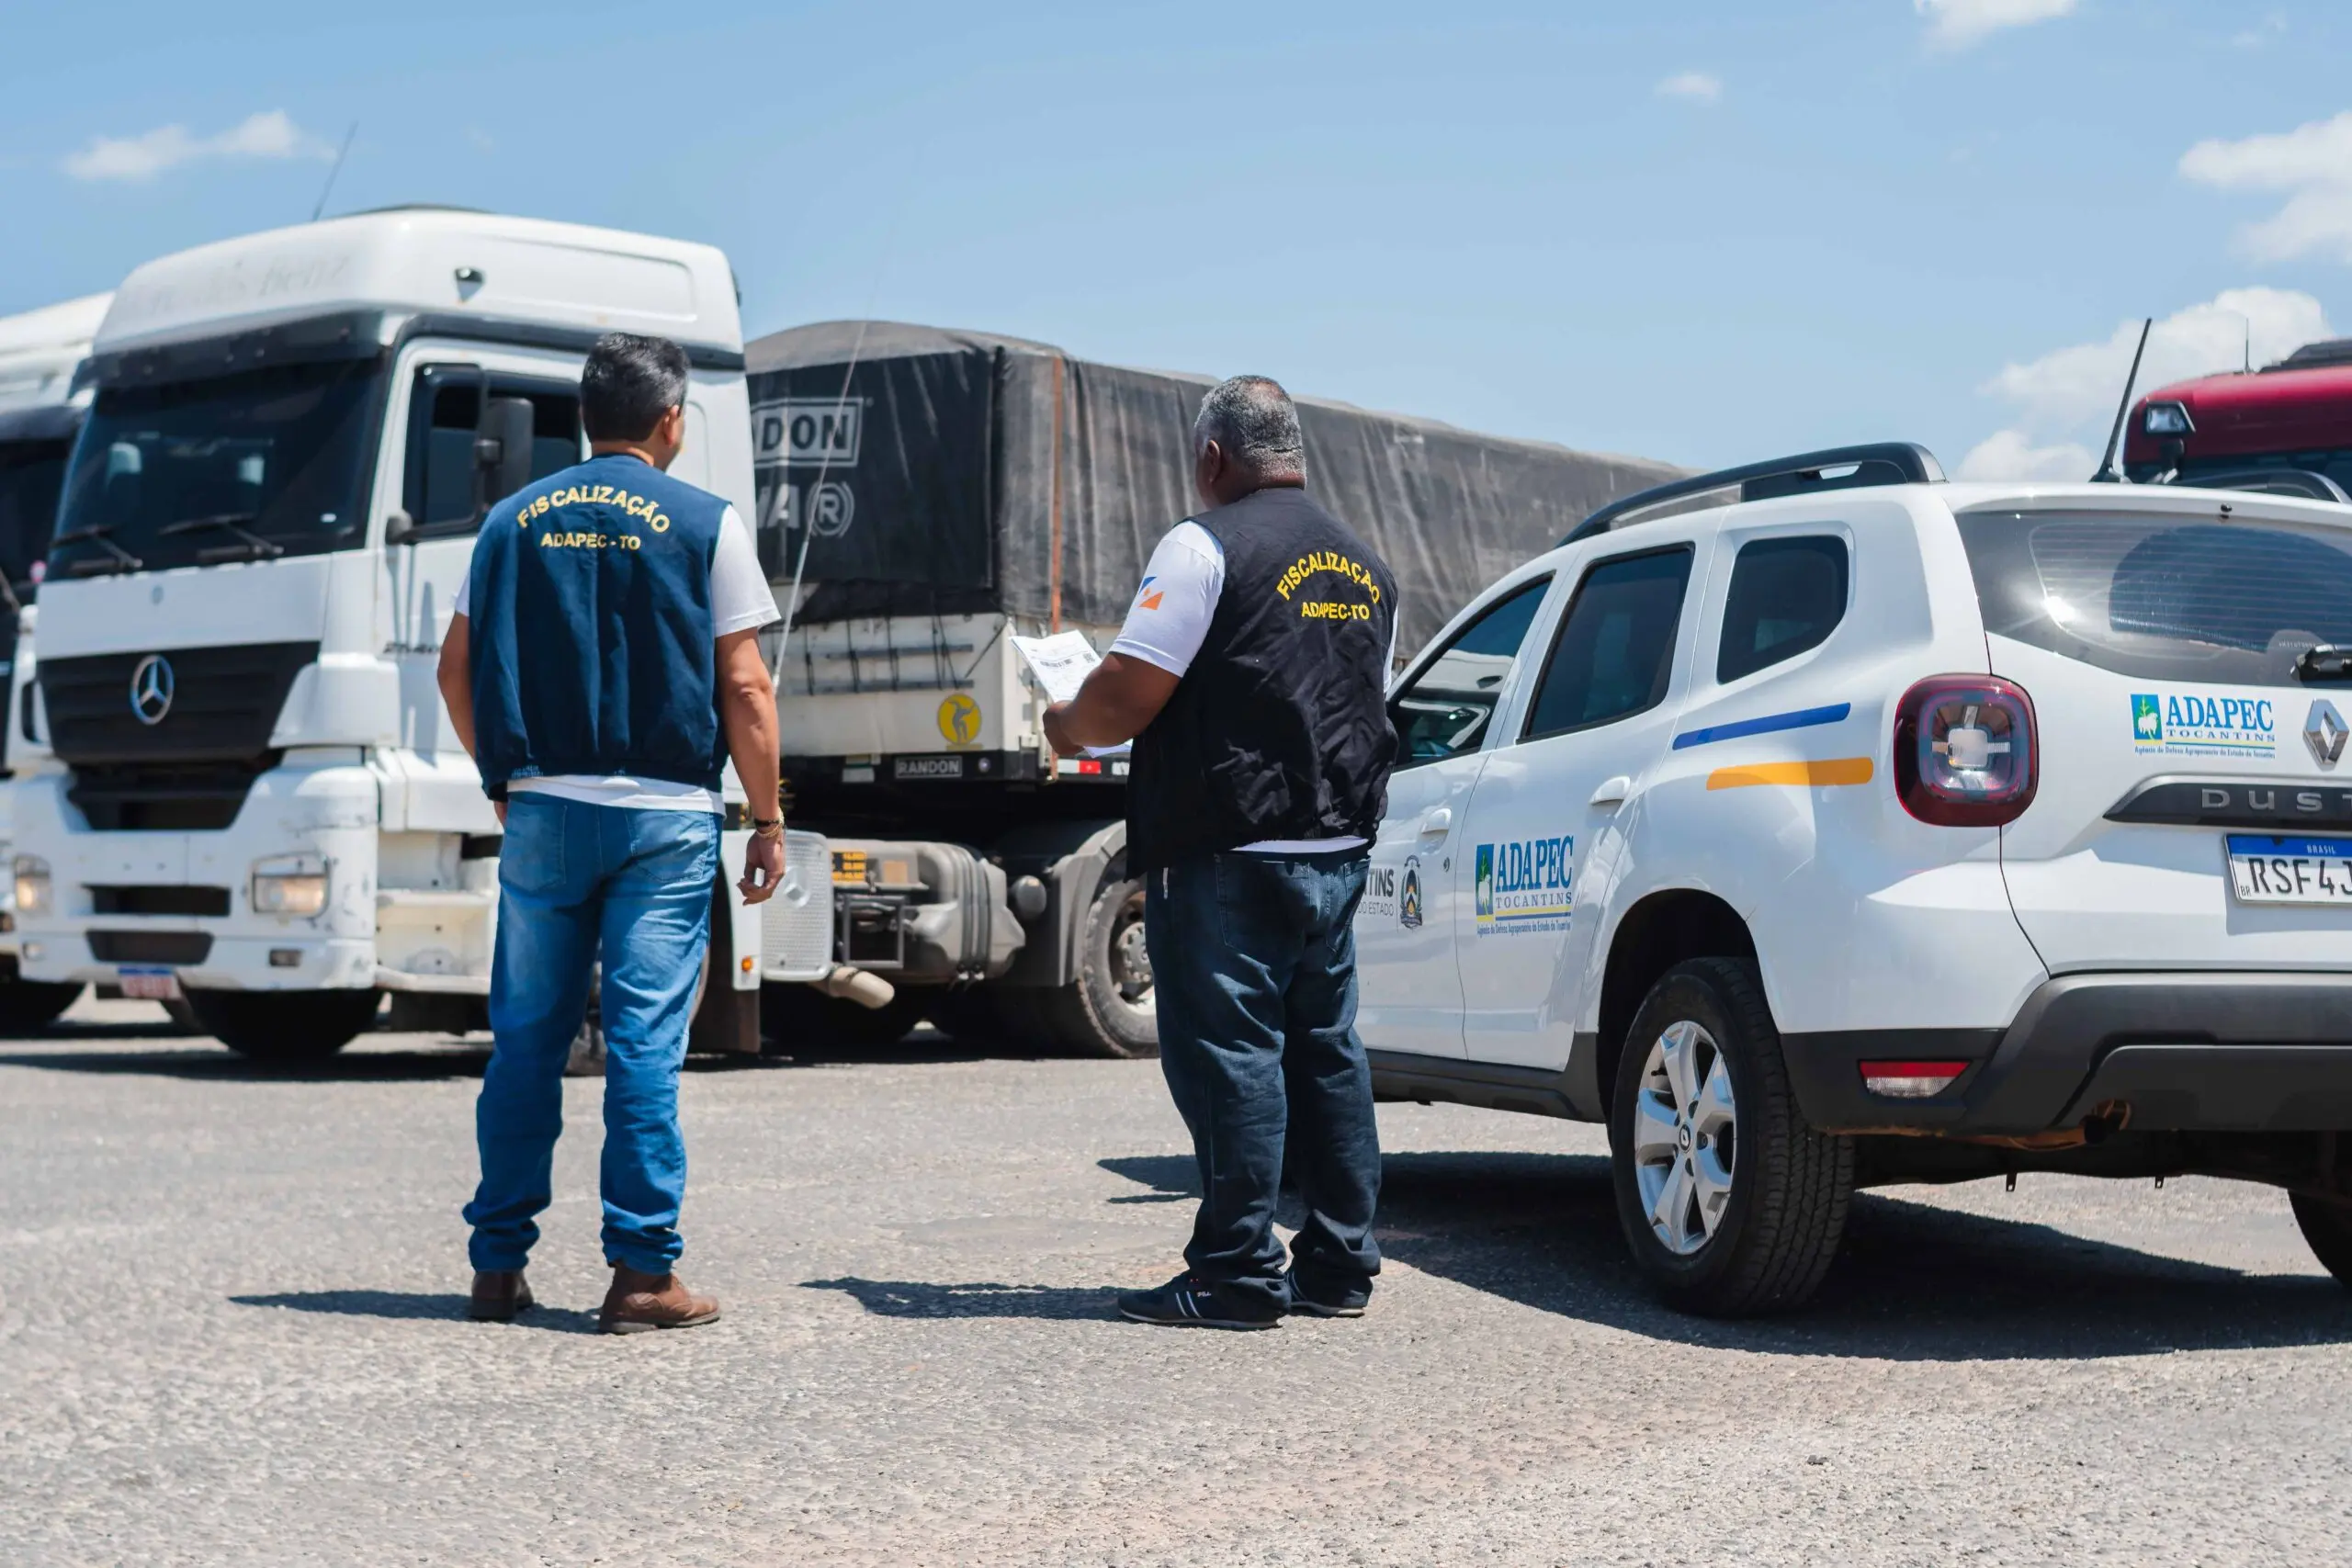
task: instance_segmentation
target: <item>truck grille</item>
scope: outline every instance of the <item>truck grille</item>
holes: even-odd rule
[[[201,964],[209,956],[213,939],[210,933],[159,931],[89,931],[86,936],[93,957],[96,962],[182,965]]]
[[[203,765],[128,765],[76,766],[72,773],[66,795],[95,829],[104,831],[218,831],[232,825],[256,777],[277,764],[280,753],[266,750],[250,761]]]
[[[225,917],[231,913],[232,897],[229,888],[199,886],[155,886],[93,885],[88,887],[94,914],[188,917]]]
[[[60,759],[73,767],[169,762],[248,761],[264,754],[296,678],[319,655],[317,642],[286,642],[108,654],[40,660],[37,674],[52,748]],[[151,656],[169,664],[169,702],[152,724],[132,706],[132,681]]]
[[[775,978],[819,978],[831,967],[833,946],[833,901],[831,858],[825,840],[818,834],[787,832],[784,885],[762,908],[762,974]]]

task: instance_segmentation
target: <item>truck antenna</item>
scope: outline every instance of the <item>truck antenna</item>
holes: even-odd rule
[[[314,222],[319,220],[356,135],[357,124],[356,118],[350,125],[336,154],[314,207],[311,220]]]
[[[2090,478],[2093,483],[2118,483],[2123,481],[2115,465],[2139,370],[2153,324],[2151,317],[2145,319],[2099,469]]]

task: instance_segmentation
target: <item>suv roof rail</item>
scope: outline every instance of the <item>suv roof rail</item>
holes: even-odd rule
[[[2207,474],[2202,473],[2176,477],[2168,484],[2191,488],[2256,491],[2344,504],[2352,502],[2352,498],[2342,485],[2324,474],[2306,469],[2281,468],[2255,468]]]
[[[1690,495],[1738,485],[1744,502],[1822,491],[1944,481],[1945,474],[1934,455],[1918,444],[1896,442],[1857,445],[1772,459],[1679,479],[1617,499],[1595,512],[1560,541],[1563,546],[1610,530],[1627,516]]]

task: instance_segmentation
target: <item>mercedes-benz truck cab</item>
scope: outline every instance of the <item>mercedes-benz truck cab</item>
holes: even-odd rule
[[[0,320],[0,689],[8,692],[7,718],[17,714],[17,683],[29,673],[34,592],[45,565],[68,456],[91,397],[85,371],[92,342],[112,296],[97,293]],[[38,984],[19,979],[12,888],[0,885],[0,1033],[20,1033],[46,1026],[79,995],[79,984]],[[11,790],[5,781],[12,774],[42,767],[45,754],[20,739],[11,724],[0,721],[0,862],[9,858]]]
[[[24,974],[40,981],[117,981],[129,995],[184,996],[198,1024],[246,1054],[285,1058],[332,1053],[372,1022],[384,992],[414,1027],[479,1017],[491,973],[501,828],[436,692],[436,655],[487,504],[583,457],[577,384],[586,348],[610,329],[658,333],[684,344],[692,364],[686,448],[674,472],[750,511],[753,487],[737,293],[726,257],[705,244],[436,208],[366,213],[210,244],[146,264],[125,279],[99,329],[91,363],[95,399],[72,457],[44,584],[41,658],[26,725],[59,766],[18,784],[13,868]],[[701,1047],[756,1051],[759,917],[733,894],[748,834],[732,769],[711,952],[694,1035]]]

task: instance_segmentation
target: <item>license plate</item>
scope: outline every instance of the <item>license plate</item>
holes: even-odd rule
[[[167,968],[125,968],[119,970],[119,983],[125,998],[167,1000],[176,999],[180,995],[180,987],[175,972]]]
[[[2352,840],[2233,834],[2226,837],[2226,851],[2233,896],[2245,904],[2339,905],[2352,908]]]
[[[928,756],[900,756],[893,760],[893,777],[899,780],[943,779],[961,779],[964,775],[965,758],[951,754]]]

